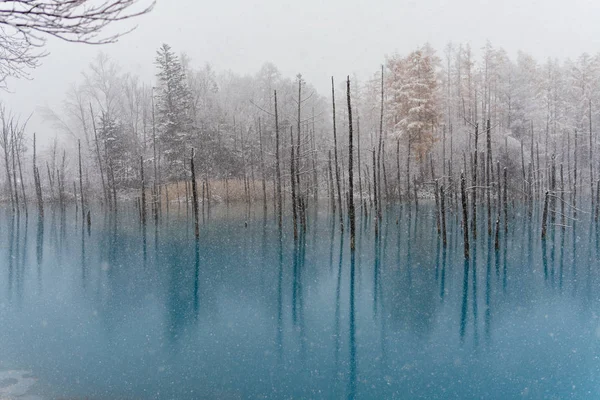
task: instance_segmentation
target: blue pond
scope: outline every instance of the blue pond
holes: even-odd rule
[[[477,241],[471,244],[471,260],[464,262],[459,216],[449,215],[447,249],[439,241],[432,206],[421,204],[418,213],[405,207],[387,209],[376,239],[371,216],[358,215],[355,257],[350,255],[347,229],[341,234],[338,220],[324,208],[309,211],[307,231],[294,243],[288,217],[280,234],[270,208],[265,220],[261,206],[255,210],[216,208],[201,221],[199,241],[195,242],[193,224],[184,209],[163,214],[157,228],[152,220],[144,230],[134,210],[122,210],[116,219],[92,212],[92,230],[84,229],[71,208],[65,216],[49,210],[43,223],[33,215],[16,217],[3,211],[0,219],[0,398],[17,379],[1,380],[9,371],[24,371],[35,380],[22,398],[154,399],[337,398],[386,399],[600,399],[600,311],[599,234],[587,215],[569,228],[550,227],[548,240],[542,244],[537,214],[532,224],[515,210],[510,220],[508,235],[501,234],[499,251],[488,237],[485,218],[481,218]]]

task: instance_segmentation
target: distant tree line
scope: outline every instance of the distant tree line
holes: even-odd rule
[[[513,61],[506,52],[487,43],[475,57],[469,45],[448,44],[440,53],[427,44],[407,54],[393,54],[365,82],[351,76],[352,124],[348,123],[349,108],[340,105],[333,113],[331,96],[320,94],[299,75],[285,79],[274,65],[267,62],[256,74],[240,76],[229,71],[216,71],[208,64],[196,68],[186,54],[177,54],[167,43],[158,48],[155,59],[156,79],[146,83],[132,73],[122,73],[118,63],[101,54],[92,61],[80,80],[70,87],[61,110],[45,110],[46,118],[60,134],[57,144],[37,157],[43,194],[50,201],[59,201],[58,177],[75,177],[78,167],[73,157],[61,158],[60,153],[73,154],[79,140],[82,146],[84,191],[99,194],[108,205],[116,197],[140,188],[141,167],[146,170],[146,181],[159,191],[161,186],[190,180],[188,160],[191,148],[195,148],[197,177],[209,185],[211,181],[240,180],[248,197],[275,201],[278,161],[284,194],[297,189],[304,197],[324,195],[342,200],[331,204],[346,207],[348,151],[347,141],[350,126],[354,128],[354,190],[362,206],[373,201],[377,190],[380,202],[395,199],[414,200],[428,192],[435,179],[442,179],[450,195],[457,190],[461,170],[470,177],[488,150],[508,171],[513,195],[522,196],[551,187],[551,162],[563,164],[565,185],[572,196],[593,193],[598,167],[596,126],[600,125],[600,56],[581,55],[577,60],[539,62],[521,51]],[[3,131],[0,142],[3,154],[5,198],[17,189],[22,178],[14,175],[19,163],[30,165],[32,141],[7,110],[2,115]],[[34,189],[35,175],[25,168],[23,196]],[[69,182],[63,182],[66,197],[77,195]],[[345,94],[347,81],[331,88]],[[337,122],[336,139],[333,133],[334,118]],[[484,137],[489,126],[489,145]],[[279,103],[275,111],[275,92]]]

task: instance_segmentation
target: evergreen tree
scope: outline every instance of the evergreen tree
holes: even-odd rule
[[[185,159],[186,149],[191,143],[193,131],[193,122],[191,116],[192,112],[190,91],[187,84],[187,78],[179,58],[174,54],[169,45],[163,44],[157,52],[155,63],[159,70],[157,74],[158,81],[157,94],[157,118],[159,138],[162,148],[168,176],[172,178],[181,177],[185,171]]]

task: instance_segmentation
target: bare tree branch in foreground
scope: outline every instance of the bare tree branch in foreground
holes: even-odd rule
[[[154,6],[156,0],[0,0],[0,85],[6,87],[7,77],[27,78],[30,70],[40,65],[40,59],[48,54],[43,48],[49,35],[65,41],[92,44],[101,44],[112,43],[135,28],[113,34],[103,35],[102,30],[111,23],[130,19],[148,13]]]

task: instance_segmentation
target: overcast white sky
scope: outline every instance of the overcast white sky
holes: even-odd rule
[[[520,48],[542,61],[548,57],[573,58],[584,52],[595,53],[600,51],[600,4],[595,0],[374,0],[370,1],[348,0],[216,0],[159,0],[151,14],[136,19],[131,25],[138,24],[137,30],[113,44],[100,47],[66,43],[51,39],[48,43],[49,56],[43,60],[43,65],[32,73],[32,80],[11,81],[9,93],[0,93],[0,99],[15,112],[26,115],[45,105],[58,110],[69,85],[80,78],[80,74],[99,51],[105,52],[126,70],[136,72],[149,81],[155,79],[153,62],[156,49],[163,42],[169,43],[177,52],[186,51],[198,67],[209,61],[217,70],[230,69],[238,73],[255,72],[266,61],[272,61],[285,76],[294,76],[299,72],[320,90],[326,91],[332,75],[342,80],[347,74],[365,77],[377,70],[386,55],[396,51],[404,53],[428,41],[440,52],[447,42],[470,42],[473,48],[480,48],[488,38],[494,46],[506,48],[512,58]],[[29,132],[36,131],[41,136],[54,136],[53,129],[37,113],[30,123]]]

